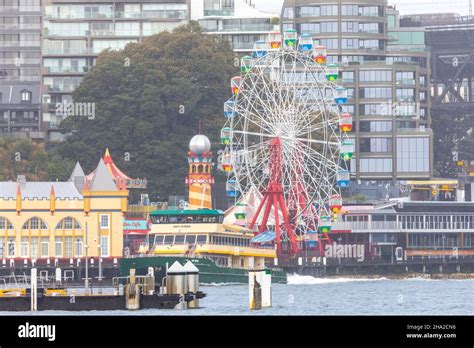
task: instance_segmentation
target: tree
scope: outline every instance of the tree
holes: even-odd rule
[[[28,181],[53,181],[57,179],[62,180],[66,180],[69,176],[73,168],[74,163],[71,161],[65,161],[59,158],[48,156],[43,144],[36,143],[28,139],[0,138],[0,181],[16,181],[18,175],[25,175]]]
[[[171,32],[164,32],[147,38],[141,43],[132,43],[120,51],[106,51],[100,54],[96,65],[85,77],[73,95],[74,102],[95,103],[95,118],[70,117],[61,123],[62,132],[70,136],[54,150],[62,158],[78,159],[86,171],[93,170],[105,149],[109,148],[118,166],[131,177],[147,178],[152,200],[174,194],[181,194],[185,192],[184,180],[187,170],[187,155],[189,139],[201,129],[201,133],[208,135],[213,143],[213,149],[217,150],[220,129],[223,125],[222,106],[230,96],[229,80],[237,71],[234,62],[234,54],[227,40],[213,35],[204,35],[196,23],[192,22]]]
[[[453,178],[457,177],[458,170],[456,167],[456,160],[465,161],[469,162],[474,160],[474,136],[473,132],[474,128],[474,115],[465,114],[457,115],[443,113],[433,117],[432,125],[434,136],[434,172],[436,177]]]

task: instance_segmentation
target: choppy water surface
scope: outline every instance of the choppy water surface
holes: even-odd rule
[[[249,311],[248,306],[248,285],[225,285],[203,286],[202,290],[208,295],[201,302],[202,309],[182,311],[174,310],[144,310],[133,312],[126,311],[88,312],[67,312],[57,311],[37,312],[41,315],[222,315],[470,315],[474,314],[474,280],[438,280],[416,279],[397,280],[379,279],[353,279],[343,278],[333,279],[315,278],[295,275],[289,277],[289,285],[273,284],[273,307],[258,311]],[[14,313],[0,312],[0,316]]]

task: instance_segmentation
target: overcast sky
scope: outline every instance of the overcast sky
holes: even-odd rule
[[[450,12],[458,13],[462,15],[467,15],[469,7],[469,0],[389,0],[389,5],[396,5],[397,9],[403,14],[428,13],[452,13]],[[267,12],[276,13],[280,13],[281,7],[283,3],[283,0],[252,0],[256,5],[256,7]]]

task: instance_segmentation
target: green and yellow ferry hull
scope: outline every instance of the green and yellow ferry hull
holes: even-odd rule
[[[145,256],[143,257],[122,258],[120,261],[120,270],[121,276],[128,276],[131,268],[135,268],[138,275],[147,273],[149,267],[151,267],[163,277],[166,272],[166,267],[170,267],[176,260],[184,265],[187,261],[191,261],[199,270],[199,278],[201,284],[248,284],[248,270],[242,269],[217,266],[212,260],[204,258],[153,256]],[[284,271],[277,269],[271,269],[272,273],[272,283],[287,284],[287,276]]]

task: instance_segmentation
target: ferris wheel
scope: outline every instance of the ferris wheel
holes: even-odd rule
[[[227,195],[236,199],[237,211],[234,216],[239,219],[246,219],[245,208],[247,195],[256,191],[260,201],[254,207],[253,216],[246,221],[247,226],[259,233],[274,231],[278,251],[294,254],[298,251],[298,241],[313,235],[320,242],[327,238],[334,216],[343,208],[339,189],[349,184],[348,162],[352,157],[354,146],[348,135],[352,128],[352,116],[344,111],[343,105],[348,101],[347,89],[337,86],[339,71],[337,64],[326,64],[326,48],[314,45],[311,35],[298,36],[295,30],[287,30],[283,36],[279,33],[270,33],[268,41],[259,41],[255,43],[252,56],[246,56],[241,59],[241,75],[233,78],[231,84],[233,97],[224,104],[224,115],[227,119],[226,125],[221,131],[221,142],[225,147],[221,160],[221,169],[227,173]]]

